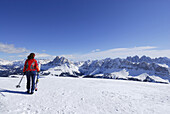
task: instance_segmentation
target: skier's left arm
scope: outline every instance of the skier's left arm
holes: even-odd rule
[[[40,73],[40,69],[39,69],[37,61],[35,59],[35,67],[38,73],[39,71]]]

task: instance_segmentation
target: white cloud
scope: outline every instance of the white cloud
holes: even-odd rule
[[[100,51],[100,49],[96,49],[91,51],[93,52],[91,53],[98,52]]]
[[[7,57],[14,58],[19,58],[17,57],[23,58],[27,58],[27,57],[30,53],[31,51],[24,48],[17,48],[12,44],[6,44],[0,43],[0,52],[9,53],[10,54],[14,54],[16,55],[11,55]],[[53,58],[55,57],[46,53],[36,53],[35,51],[36,57],[37,58]],[[47,50],[42,50],[44,52]]]
[[[54,58],[54,56],[44,53],[35,53],[35,58]],[[17,56],[19,57],[23,57],[27,58],[27,56],[31,53],[25,53]]]
[[[113,58],[118,58],[116,57],[124,58],[128,56],[134,56],[136,55],[141,56],[145,55],[153,58],[158,57],[169,57],[170,59],[170,49],[164,50],[160,50],[159,48],[151,46],[144,46],[142,47],[125,48],[116,48],[108,50],[97,52],[91,52],[86,54],[78,55],[63,55],[69,59],[76,61],[83,60],[88,60],[88,59],[92,60],[96,59]]]
[[[134,56],[136,55],[141,56],[145,55],[153,58],[158,57],[166,57],[170,58],[170,49],[162,50],[156,47],[152,46],[144,46],[142,47],[124,48],[116,48],[103,51],[99,50],[101,49],[96,49],[88,53],[84,54],[77,54],[65,55],[61,55],[59,56],[63,56],[69,59],[74,61],[91,60],[99,59],[110,58],[118,58],[116,57],[124,58],[128,56]],[[11,55],[10,57],[18,57],[27,58],[27,57],[30,53],[31,52],[24,48],[17,48],[12,45],[4,44],[0,43],[0,52],[11,53],[22,53],[20,54],[15,56]],[[36,53],[35,51],[36,57],[37,58],[48,58],[52,59],[56,57],[51,55],[50,55],[46,53]]]
[[[45,57],[43,58],[47,57],[51,57],[51,55],[44,53],[34,53],[36,54],[36,58],[40,58]]]
[[[28,52],[28,50],[24,48],[17,48],[12,44],[6,44],[0,43],[0,52],[9,53],[19,53]]]

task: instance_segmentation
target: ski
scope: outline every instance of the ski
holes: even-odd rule
[[[35,86],[35,91],[39,90],[38,89],[37,87],[39,80],[39,76],[40,78],[39,73],[37,73],[37,76]],[[38,65],[39,67],[39,71],[41,69],[41,65],[39,61]]]

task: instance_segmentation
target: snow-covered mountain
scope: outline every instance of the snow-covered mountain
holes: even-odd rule
[[[5,59],[0,59],[0,65],[9,65],[13,63],[11,61],[3,60]]]
[[[10,75],[18,74],[22,74],[23,68],[25,61],[26,60],[19,60],[9,61],[1,59],[0,60],[0,76],[2,77],[6,77]],[[50,60],[46,59],[48,60],[44,59],[37,59],[38,62],[42,64],[46,64],[50,62]]]
[[[46,64],[44,64],[41,66],[41,70],[43,70],[43,74],[45,75],[49,75],[49,74],[57,76],[79,76],[80,74],[80,72],[78,66],[75,65],[75,64],[64,57],[61,57],[57,56],[54,60]]]
[[[107,78],[122,79],[129,80],[144,81],[159,82],[157,79],[159,78],[170,81],[170,59],[163,57],[153,59],[149,57],[144,56],[140,57],[136,56],[132,57],[128,57],[125,59],[118,58],[114,59],[108,58],[101,60],[95,60],[91,61],[89,60],[87,61],[73,62],[69,60],[64,57],[60,57],[58,56],[53,60],[39,60],[42,65],[41,64],[42,75],[64,76],[77,76],[75,77],[81,76],[95,78]],[[9,65],[0,65],[0,72],[1,76],[7,76],[13,74],[21,74],[24,62],[24,60],[20,61],[15,61],[11,64]],[[145,80],[141,79],[137,79],[140,78],[142,74],[145,74]],[[138,77],[138,78],[135,77],[139,76]],[[154,77],[159,77],[157,78]],[[168,81],[163,81],[166,82]]]
[[[92,75],[104,73],[110,73],[122,70],[123,69],[125,69],[130,72],[128,73],[133,76],[138,75],[144,73],[148,73],[149,75],[153,75],[164,76],[166,79],[166,76],[169,76],[169,71],[167,67],[163,67],[163,66],[157,63],[153,62],[147,62],[143,61],[139,62],[140,61],[135,62],[130,61],[127,59],[119,59],[121,58],[113,59],[107,58],[107,59],[91,61],[87,61],[80,67],[80,71],[86,75]]]
[[[127,57],[126,60],[133,62],[137,62],[135,63],[140,62],[142,62],[153,63],[153,62],[161,64],[165,64],[169,66],[170,68],[170,59],[166,57],[162,57],[151,59],[150,57],[144,56],[143,55],[140,59],[138,56],[133,56],[135,57]]]
[[[151,59],[150,57],[143,56],[140,58],[137,56],[133,57],[128,57],[125,59],[116,58],[116,59],[107,58],[102,60],[88,61],[85,62],[80,68],[80,72],[89,77],[100,77],[111,78],[116,77],[111,75],[115,73],[116,72],[122,72],[122,70],[124,70],[129,73],[129,74],[123,77],[120,74],[116,76],[117,78],[124,79],[129,79],[128,75],[129,76],[132,77],[142,75],[140,74],[146,73],[153,78],[155,76],[157,76],[163,79],[170,80],[170,72],[168,64],[167,64],[170,60],[166,58],[162,59],[162,58]],[[161,63],[163,64],[160,64]]]

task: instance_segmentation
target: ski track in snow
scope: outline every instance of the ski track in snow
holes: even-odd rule
[[[170,114],[170,84],[161,84],[155,83],[127,81],[119,80],[97,79],[70,78],[57,77],[49,76],[51,77],[40,78],[40,81],[38,85],[38,91],[31,95],[25,93],[26,89],[25,90],[26,83],[25,76],[21,84],[21,88],[17,89],[15,86],[19,83],[20,78],[8,78],[0,77],[0,114]]]

